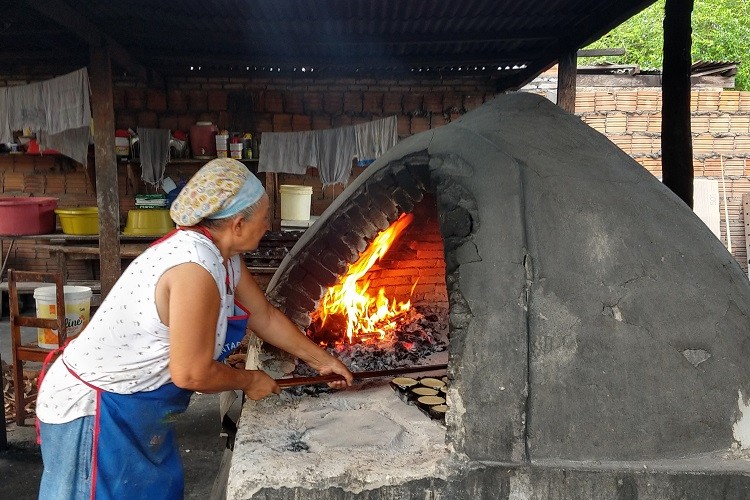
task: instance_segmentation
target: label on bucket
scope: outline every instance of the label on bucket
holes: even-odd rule
[[[73,299],[69,298],[66,289],[65,316],[65,323],[68,338],[72,338],[80,333],[90,319],[90,298],[91,294],[90,290],[86,293],[78,293],[79,297]],[[54,302],[54,287],[52,287],[52,298],[48,297],[43,291],[38,294],[35,290],[37,317],[55,319],[57,316],[57,307]],[[49,329],[37,328],[39,347],[47,349],[54,349],[58,347],[58,333],[56,329]]]
[[[66,304],[66,311],[65,321],[67,332],[67,337],[71,338],[80,333],[89,320],[89,309],[88,304]],[[58,334],[57,330],[49,329],[38,329],[38,343],[41,348],[53,349],[58,347]],[[57,318],[57,308],[55,304],[48,304],[42,306],[37,309],[37,316],[41,318]]]

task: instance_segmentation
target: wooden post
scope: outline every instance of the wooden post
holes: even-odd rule
[[[278,178],[277,173],[267,172],[265,174],[266,185],[265,185],[267,196],[268,194],[271,211],[271,221],[273,230],[278,230],[280,226],[280,213],[276,208],[278,201]]]
[[[3,422],[0,429],[0,450],[4,450],[8,447],[7,438],[7,429],[5,419],[3,416]],[[4,389],[5,385],[5,375],[3,370],[0,370],[0,384]],[[0,356],[0,366],[2,366],[2,360]]]
[[[101,297],[105,297],[121,274],[121,268],[119,234],[119,200],[117,170],[117,165],[114,144],[114,119],[111,66],[109,51],[106,47],[96,47],[92,46],[90,50],[90,64],[89,71],[91,82],[95,151],[97,198],[100,230],[99,234]]]
[[[689,207],[693,208],[693,182],[694,178],[691,130],[690,99],[691,37],[691,16],[694,0],[666,0],[664,26],[664,52],[662,90],[662,131],[661,136],[662,158],[662,175],[664,184],[686,203]]]
[[[572,50],[562,55],[558,61],[557,105],[563,109],[571,113],[575,113],[576,85],[577,61],[577,50]]]

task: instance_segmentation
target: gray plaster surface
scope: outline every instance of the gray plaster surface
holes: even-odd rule
[[[269,286],[273,292],[288,265],[334,214],[350,207],[349,196],[360,195],[369,183],[427,157],[444,240],[451,312],[450,388],[447,441],[456,452],[476,461],[523,463],[542,461],[626,463],[711,457],[742,469],[750,442],[750,283],[733,257],[700,219],[656,178],[597,131],[539,96],[518,93],[501,96],[450,124],[407,138],[378,159],[343,192],[290,252]],[[708,469],[721,471],[723,464],[716,463]]]
[[[444,425],[432,420],[415,407],[400,400],[385,380],[378,380],[343,391],[318,397],[292,397],[285,393],[259,402],[247,401],[243,409],[227,486],[227,499],[250,499],[263,489],[276,489],[297,486],[315,491],[337,488],[353,491],[369,490],[429,477],[446,476],[444,462],[448,457]]]

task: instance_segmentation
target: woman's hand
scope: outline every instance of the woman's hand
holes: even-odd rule
[[[274,379],[273,379],[263,371],[259,370],[250,370],[246,372],[250,375],[250,380],[247,386],[243,390],[247,397],[256,401],[264,398],[272,394],[279,394],[281,389]]]
[[[342,389],[352,384],[353,380],[353,376],[349,369],[340,361],[326,352],[326,357],[320,363],[316,362],[311,363],[310,366],[322,375],[337,374],[343,376],[345,380],[330,382],[328,386],[335,389]]]

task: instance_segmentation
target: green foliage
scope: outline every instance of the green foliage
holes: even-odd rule
[[[695,0],[692,18],[693,35],[692,44],[692,60],[731,61],[739,62],[735,85],[738,90],[750,90],[750,0]],[[626,55],[618,58],[616,62],[624,64],[636,64],[645,69],[661,68],[663,55],[663,24],[665,0],[658,0],[657,2],[602,37],[586,48],[626,48]],[[611,56],[606,60],[614,60]]]

